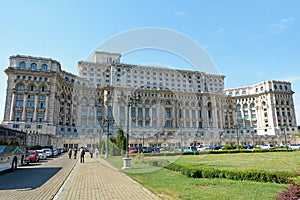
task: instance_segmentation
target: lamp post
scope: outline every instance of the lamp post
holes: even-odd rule
[[[288,150],[287,140],[286,129],[286,125],[282,125],[281,128],[282,129],[283,129],[285,140],[286,149]]]
[[[109,149],[108,146],[109,130],[110,125],[114,124],[114,119],[111,115],[110,117],[105,118],[107,119],[104,118],[102,122],[102,124],[107,126],[106,140],[105,147],[105,158],[108,158],[109,156],[109,152],[108,154]]]
[[[131,158],[130,160],[128,152],[129,140],[129,125],[130,111],[130,107],[134,104],[139,100],[140,96],[139,94],[133,94],[135,95],[127,96],[127,119],[126,136],[126,155],[124,159],[123,160],[123,169],[131,168]]]
[[[237,149],[240,150],[239,141],[239,135],[238,131],[239,129],[239,125],[237,124],[235,125],[234,126],[234,127],[236,130],[237,144]]]
[[[223,135],[224,131],[220,130],[222,131],[219,131],[219,144],[221,147],[221,141],[222,143],[221,139],[222,135]]]

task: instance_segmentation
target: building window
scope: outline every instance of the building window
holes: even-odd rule
[[[47,64],[42,64],[41,69],[43,71],[47,71],[47,67],[48,68]]]
[[[136,112],[135,108],[131,108],[131,117],[136,117]]]
[[[138,121],[138,127],[143,127],[143,121]]]
[[[171,118],[171,109],[169,108],[167,108],[165,109],[166,113],[166,118]]]
[[[31,66],[31,70],[37,70],[37,64],[36,63],[32,63]]]
[[[138,108],[138,117],[143,117],[143,109],[142,108]]]
[[[42,125],[37,125],[36,128],[38,129],[42,129]]]
[[[23,100],[17,100],[16,103],[16,107],[23,107]]]

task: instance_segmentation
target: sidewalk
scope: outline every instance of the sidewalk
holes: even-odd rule
[[[85,159],[85,163],[80,163],[79,159],[75,166],[69,177],[64,184],[58,193],[54,198],[54,200],[96,200],[101,199],[106,200],[111,199],[126,200],[124,199],[137,200],[143,199],[144,200],[160,199],[158,197],[142,186],[138,183],[134,181],[126,175],[122,173],[113,167],[107,162],[101,158],[90,158],[89,154],[86,154]]]

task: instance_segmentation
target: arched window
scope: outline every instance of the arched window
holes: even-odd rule
[[[26,69],[26,64],[23,60],[21,63],[20,61],[20,68],[24,69],[25,67]]]
[[[47,64],[42,64],[41,69],[43,71],[47,71],[47,67],[48,68]]]
[[[274,90],[277,90],[277,85],[274,85]]]
[[[82,98],[82,99],[81,103],[84,104],[88,103],[87,102],[86,98]]]
[[[243,107],[243,109],[248,109],[248,104],[244,104]]]
[[[237,110],[240,110],[241,109],[241,105],[238,104],[236,107]]]
[[[47,91],[47,87],[45,86],[41,86],[40,88],[40,92],[46,92]]]
[[[282,85],[281,86],[280,84],[279,89],[282,90]]]
[[[25,88],[23,84],[17,86],[17,90],[22,91],[25,89]]]
[[[157,101],[156,103],[156,100],[152,100],[152,105],[156,105]]]
[[[95,101],[92,97],[89,101],[90,104],[93,105],[95,104]]]
[[[37,64],[36,63],[32,63],[31,66],[31,70],[37,70]]]
[[[240,95],[239,91],[236,91],[235,95]]]
[[[28,90],[31,91],[36,91],[36,86],[32,85],[30,86],[29,86]]]

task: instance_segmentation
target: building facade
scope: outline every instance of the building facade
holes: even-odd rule
[[[126,132],[128,126],[131,146],[142,145],[151,146],[155,145],[162,146],[186,146],[200,144],[207,144],[211,145],[240,142],[245,143],[278,143],[283,142],[286,135],[292,143],[292,133],[297,132],[292,88],[290,82],[278,81],[268,81],[251,86],[229,89],[224,89],[224,75],[208,74],[204,72],[124,64],[120,62],[121,55],[116,53],[100,52],[94,52],[93,62],[78,61],[78,75],[71,74],[61,69],[60,63],[52,59],[19,55],[11,56],[9,66],[5,71],[8,77],[4,119],[2,124],[10,128],[31,132],[52,135],[57,145],[92,145],[111,134],[116,135],[118,125]],[[134,95],[138,95],[139,99],[131,100]]]

